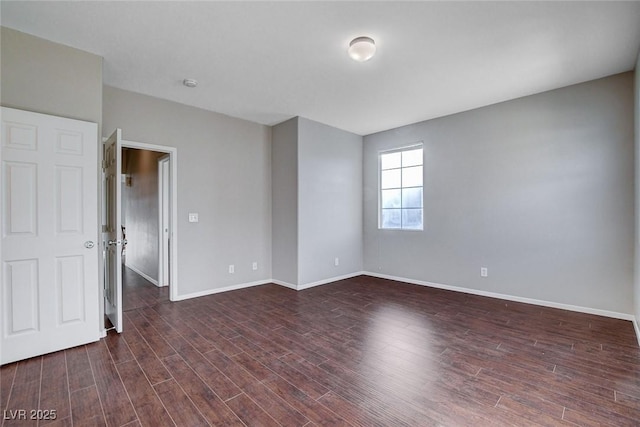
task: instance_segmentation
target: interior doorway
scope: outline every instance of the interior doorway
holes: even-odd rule
[[[129,291],[131,287],[123,288],[123,277],[137,292],[140,284],[150,285],[156,291],[154,297],[157,303],[157,296],[161,295],[164,301],[176,301],[178,296],[177,249],[178,240],[177,217],[177,149],[173,147],[123,140],[119,128],[109,138],[105,138],[104,175],[103,239],[104,243],[104,311],[106,320],[105,331],[113,329],[117,332],[123,332],[124,291]],[[147,167],[154,171],[150,174],[132,174],[130,168],[130,158],[133,153],[146,157]],[[142,197],[134,197],[131,206],[126,206],[125,194],[139,183],[145,184],[135,191],[142,191]],[[132,221],[132,205],[137,211],[136,228]],[[161,244],[163,234],[166,245]]]
[[[169,301],[170,277],[169,253],[170,249],[170,216],[169,207],[170,203],[169,178],[170,157],[168,153],[122,146],[121,193],[121,222],[123,242],[122,249],[122,298],[123,312],[152,306]]]
[[[158,239],[152,243],[157,245],[156,260],[156,270],[146,270],[156,274],[146,274],[145,279],[156,279],[151,281],[155,286],[169,288],[169,299],[174,302],[177,298],[177,243],[178,239],[177,212],[177,193],[178,189],[177,176],[177,149],[173,147],[126,140],[122,139],[122,153],[126,150],[143,154],[146,169],[151,171],[147,178],[156,184],[149,193],[149,198],[144,201],[138,200],[137,203],[148,203],[147,209],[153,212],[154,220],[148,223],[149,228],[147,233],[157,235]],[[136,185],[130,172],[132,164],[126,164],[123,158],[122,171],[123,182],[130,178],[131,189]],[[133,254],[133,248],[127,243],[129,255]],[[126,232],[127,224],[123,223]],[[153,188],[158,188],[154,194]]]

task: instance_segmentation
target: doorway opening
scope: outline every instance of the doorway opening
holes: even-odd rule
[[[122,303],[124,312],[152,306],[169,301],[170,277],[170,216],[169,207],[170,203],[169,178],[170,157],[167,153],[123,146],[122,151],[121,190],[122,268]]]
[[[123,140],[119,128],[110,137],[105,139],[103,168],[104,176],[103,244],[104,284],[104,296],[105,332],[113,328],[117,332],[123,332],[123,311],[151,306],[164,302],[177,300],[178,291],[177,272],[177,149],[173,147]]]

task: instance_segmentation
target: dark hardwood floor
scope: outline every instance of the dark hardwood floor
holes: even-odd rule
[[[370,426],[477,426],[528,425],[640,426],[640,353],[631,322],[410,285],[363,276],[298,292],[272,284],[174,303],[151,302],[125,313],[125,333],[111,333],[99,342],[1,367],[0,405],[5,410],[28,409],[57,410],[57,420],[49,425],[70,425],[289,426],[335,425]],[[17,420],[4,420],[4,425],[19,425]]]
[[[156,305],[165,302],[169,302],[169,287],[158,287],[131,269],[123,265],[122,273],[123,289],[123,311],[128,311]]]

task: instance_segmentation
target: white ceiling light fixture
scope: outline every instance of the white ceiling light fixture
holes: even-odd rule
[[[183,85],[190,88],[195,88],[198,84],[198,82],[194,79],[184,79],[183,81]]]
[[[362,36],[354,39],[350,42],[348,50],[349,56],[356,61],[361,62],[367,61],[373,57],[376,51],[376,46],[374,40],[371,38],[366,36]]]

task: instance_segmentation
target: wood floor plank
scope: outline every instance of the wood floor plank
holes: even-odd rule
[[[113,334],[107,334],[105,340],[113,361],[117,364],[128,361],[133,360],[134,356],[127,343],[126,340],[120,339],[119,335]]]
[[[48,427],[72,427],[73,425],[72,419],[71,417],[67,417],[65,418],[57,418],[49,423],[47,424],[42,424],[47,426]],[[102,422],[102,426],[106,425],[103,420]],[[83,425],[85,424],[77,423],[77,425]]]
[[[17,368],[17,363],[10,363],[0,367],[0,410],[4,411],[7,409],[7,405],[11,392],[11,388],[13,387],[15,375]]]
[[[278,396],[262,383],[254,382],[244,388],[245,393],[250,396],[253,400],[265,410],[277,421],[283,426],[298,425],[305,425],[309,420],[285,401]]]
[[[265,381],[273,378],[277,376],[274,372],[269,369],[263,364],[245,352],[237,355],[232,358],[235,361],[252,375],[260,381]]]
[[[209,424],[194,405],[187,394],[185,393],[175,380],[171,379],[153,386],[156,392],[174,421],[178,426],[183,425],[192,427],[209,426]]]
[[[160,400],[135,359],[117,364],[117,369],[139,420],[142,425],[155,426],[172,426],[176,425]]]
[[[215,349],[204,354],[207,359],[222,372],[241,389],[243,389],[259,381],[257,378],[252,375],[239,363],[231,359],[221,352]]]
[[[95,384],[95,380],[92,372],[88,354],[85,346],[78,346],[64,351],[66,359],[67,371],[70,392],[88,387]]]
[[[276,359],[269,362],[266,367],[284,379],[295,385],[312,399],[317,399],[330,391],[328,389],[315,381],[307,377],[303,374],[297,371],[289,369],[288,365],[280,360]]]
[[[375,426],[383,427],[392,425],[400,427],[402,426],[411,427],[411,425],[391,414],[387,414],[381,411],[379,407],[376,408],[366,407],[360,404],[355,404],[344,398],[335,392],[331,391],[319,399],[319,402],[335,410],[347,418],[351,424],[364,427]],[[422,425],[425,426],[431,425],[436,426],[436,422],[424,418]]]
[[[42,370],[42,357],[35,357],[22,361],[18,362],[14,380],[14,385],[22,385],[31,382],[39,382],[41,378]]]
[[[241,393],[241,390],[232,381],[213,365],[199,352],[189,343],[184,338],[173,338],[169,341],[182,358],[189,366],[207,385],[210,389],[214,390],[219,398],[225,401]]]
[[[100,342],[93,345],[87,346],[91,364],[100,400],[104,406],[104,410],[106,421],[109,426],[120,426],[137,419],[137,416],[113,361],[104,342]]]
[[[238,417],[224,403],[198,376],[179,355],[174,355],[168,357],[163,360],[168,369],[181,387],[190,397],[193,402],[210,424],[215,425],[243,426],[244,425]]]
[[[100,419],[105,426],[106,423],[96,385],[93,385],[86,388],[73,391],[70,395],[70,403],[72,415],[72,419],[75,424],[83,425],[88,424],[95,424]],[[95,419],[91,422],[88,422],[92,419]]]
[[[337,414],[319,402],[312,399],[288,382],[277,376],[264,382],[264,384],[272,391],[281,398],[286,401],[299,412],[314,423],[321,425],[343,426],[350,425],[343,417]]]
[[[254,426],[258,427],[265,426],[279,426],[279,423],[275,421],[272,417],[253,401],[245,394],[241,392],[241,394],[231,399],[226,402],[233,412],[248,426]]]
[[[71,416],[69,397],[69,390],[66,361],[64,352],[57,352],[43,356],[43,364],[42,369],[43,373],[40,392],[39,409],[48,415],[53,410],[56,414],[55,419],[63,419]],[[42,420],[39,424],[44,425],[54,420]]]
[[[175,350],[168,344],[162,334],[150,323],[146,317],[135,311],[127,312],[127,316],[131,321],[131,323],[140,333],[149,346],[159,358],[163,358],[175,354]]]
[[[172,378],[171,376],[157,356],[135,328],[130,328],[121,335],[123,340],[127,342],[132,353],[152,385]]]
[[[34,425],[30,418],[31,411],[37,410],[39,405],[40,385],[39,380],[33,380],[31,376],[28,376],[32,381],[18,383],[14,383],[10,398],[7,405],[7,413],[3,413],[5,419],[3,425],[4,426],[27,425]]]
[[[569,426],[571,424],[561,418],[564,411],[561,412],[559,417],[553,417],[542,411],[540,411],[509,396],[502,396],[502,397],[495,407],[505,409],[512,412],[520,417],[543,426],[547,426],[551,427],[556,426]]]

